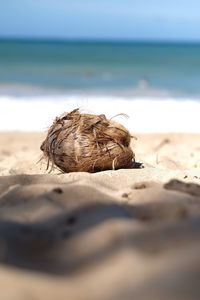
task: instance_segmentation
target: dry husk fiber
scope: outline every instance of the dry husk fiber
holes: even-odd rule
[[[91,114],[81,113],[78,108],[69,113],[65,113],[61,116],[56,118],[52,125],[49,129],[45,141],[41,144],[41,149],[47,159],[47,169],[48,169],[51,161],[51,167],[52,169],[55,165],[64,172],[75,172],[79,171],[94,172],[111,169],[128,168],[132,168],[134,161],[134,154],[130,147],[131,134],[122,125],[112,120],[106,119],[105,115],[95,115]]]

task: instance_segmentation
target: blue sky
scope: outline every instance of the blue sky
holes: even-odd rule
[[[196,40],[200,41],[200,0],[117,0],[0,0],[0,37],[28,37],[65,38],[108,39],[128,39],[171,40]]]

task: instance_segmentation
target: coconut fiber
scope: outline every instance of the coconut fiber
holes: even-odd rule
[[[45,140],[41,146],[44,156],[47,160],[47,169],[51,166],[51,170],[56,166],[63,172],[76,172],[81,171],[90,172],[94,172],[111,169],[128,168],[132,168],[134,161],[134,154],[130,146],[131,135],[122,125],[112,120],[106,119],[105,115],[97,115],[82,113],[81,114],[78,108],[69,113],[65,113],[61,116],[56,118],[52,125],[49,129]]]

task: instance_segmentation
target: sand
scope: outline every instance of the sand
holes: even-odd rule
[[[83,173],[60,174],[58,169],[48,175],[45,162],[40,160],[41,154],[39,148],[45,134],[11,132],[13,133],[0,133],[0,289],[0,300],[38,300],[42,299],[101,300],[135,299],[140,300],[190,299],[194,300],[200,297],[199,281],[200,263],[200,134],[135,134],[138,140],[133,140],[132,144],[139,167],[135,169],[99,172],[95,174]]]

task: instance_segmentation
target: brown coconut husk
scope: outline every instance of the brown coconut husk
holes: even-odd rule
[[[115,121],[106,119],[105,115],[96,115],[81,113],[78,108],[69,113],[64,113],[61,117],[57,117],[52,125],[49,129],[45,141],[41,144],[41,149],[47,159],[47,170],[49,167],[51,161],[51,169],[56,166],[63,172],[75,172],[79,171],[94,172],[111,169],[130,168],[133,166],[135,156],[130,146],[131,135],[126,129],[125,127]]]

